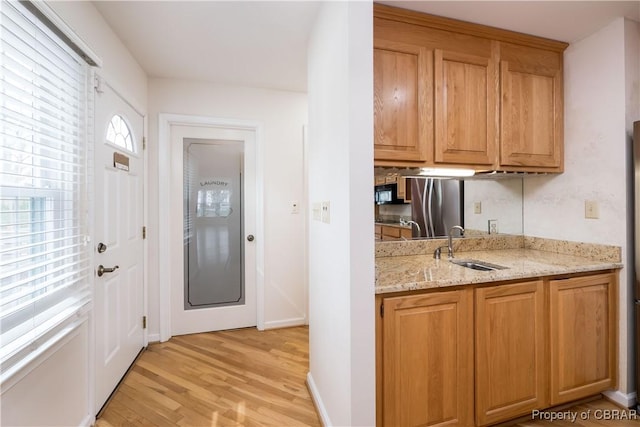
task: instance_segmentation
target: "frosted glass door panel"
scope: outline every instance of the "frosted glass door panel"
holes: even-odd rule
[[[244,304],[243,234],[242,193],[243,143],[232,141],[209,141],[193,139],[184,139],[184,191],[185,291],[185,309],[191,309]]]

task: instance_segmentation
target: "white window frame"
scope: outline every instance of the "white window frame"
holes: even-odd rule
[[[27,333],[21,333],[19,338],[5,346],[0,334],[0,384],[4,384],[33,360],[61,342],[81,323],[85,321],[91,306],[91,288],[93,277],[89,240],[90,212],[90,198],[89,200],[92,143],[90,136],[92,118],[88,114],[91,109],[92,94],[91,71],[88,65],[97,65],[102,62],[44,2],[5,2],[3,8],[12,7],[36,28],[38,33],[49,38],[48,42],[58,46],[68,54],[73,56],[82,70],[81,75],[83,90],[79,96],[84,98],[78,112],[81,119],[78,130],[78,146],[85,152],[82,161],[84,170],[74,183],[81,185],[82,191],[73,191],[75,204],[81,200],[81,205],[71,208],[81,219],[81,244],[76,243],[79,253],[83,253],[80,259],[86,272],[78,291],[67,296],[61,301],[41,311],[35,316],[25,316],[26,322],[21,321],[21,315],[15,317],[16,328],[26,328]],[[9,199],[14,197],[31,198],[49,197],[54,208],[60,208],[60,193],[50,189],[24,188],[10,188],[0,187],[0,197]],[[5,160],[5,134],[3,128],[9,113],[0,102],[0,160]],[[36,327],[26,325],[38,317],[47,319]],[[4,85],[4,68],[0,73],[0,85]],[[4,92],[4,86],[0,86],[0,97]],[[35,155],[43,153],[35,149]],[[0,269],[0,278],[5,276]],[[0,310],[0,318],[5,314]]]

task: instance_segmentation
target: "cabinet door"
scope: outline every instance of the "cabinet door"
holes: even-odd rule
[[[497,127],[498,123],[498,78],[496,61],[490,58],[437,49],[435,53],[435,144],[434,159],[436,163],[443,163],[492,166],[495,162],[498,139]]]
[[[397,197],[403,199],[405,203],[410,203],[412,198],[411,187],[411,178],[399,177],[397,184]]]
[[[564,280],[551,280],[550,285],[550,334],[551,404],[555,405],[589,396],[615,387],[616,383],[616,274],[603,274],[601,275],[581,277]]]
[[[457,291],[389,298],[384,299],[383,338],[383,418],[385,426],[473,426],[473,328],[471,291]]]
[[[423,48],[395,45],[389,48],[375,47],[374,52],[374,160],[424,162],[427,158],[427,127],[431,120],[427,118],[433,113],[428,111],[427,94],[432,53]]]
[[[412,229],[410,228],[401,228],[401,233],[400,237],[404,239],[412,239]]]
[[[504,166],[552,168],[561,168],[563,159],[562,125],[563,113],[562,73],[560,69],[505,61],[501,61],[501,141],[500,164]]]
[[[520,284],[504,285],[476,289],[476,324],[475,328],[476,354],[476,420],[478,425],[484,425],[510,419],[545,406],[546,396],[545,389],[547,374],[545,359],[545,314],[543,284],[542,280]]]
[[[390,240],[399,240],[401,237],[401,231],[400,227],[390,226],[383,225],[381,228],[382,239],[383,241]]]

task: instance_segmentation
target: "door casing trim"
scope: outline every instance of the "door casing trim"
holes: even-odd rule
[[[167,341],[171,336],[171,286],[172,264],[171,260],[182,255],[182,248],[172,250],[171,243],[171,219],[170,214],[172,202],[178,195],[171,193],[172,184],[171,161],[171,126],[191,126],[203,128],[245,130],[254,132],[256,148],[256,233],[258,237],[256,241],[256,309],[257,329],[264,330],[264,209],[263,205],[264,159],[262,149],[262,126],[259,122],[202,116],[165,113],[160,113],[158,123],[159,127],[158,180],[159,189],[167,189],[163,192],[159,191],[158,202],[159,228],[158,278],[159,292],[159,337],[161,342]]]

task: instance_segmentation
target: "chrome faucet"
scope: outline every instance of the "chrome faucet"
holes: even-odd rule
[[[421,231],[420,227],[418,223],[412,220],[407,220],[403,218],[400,218],[400,224],[403,225],[414,225],[417,229],[418,232],[417,235],[419,238],[421,235]]]
[[[453,231],[457,229],[458,230],[460,231],[460,237],[464,236],[464,228],[458,225],[457,225],[450,228],[448,236],[448,257],[449,259],[454,258],[454,254],[452,238]]]
[[[448,258],[450,259],[454,258],[454,254],[452,238],[452,234],[455,229],[459,230],[461,236],[464,236],[464,229],[460,226],[457,225],[452,227],[449,231],[448,238],[448,246],[441,246],[436,248],[433,255],[434,259],[441,259],[441,250],[446,247],[448,250]]]

